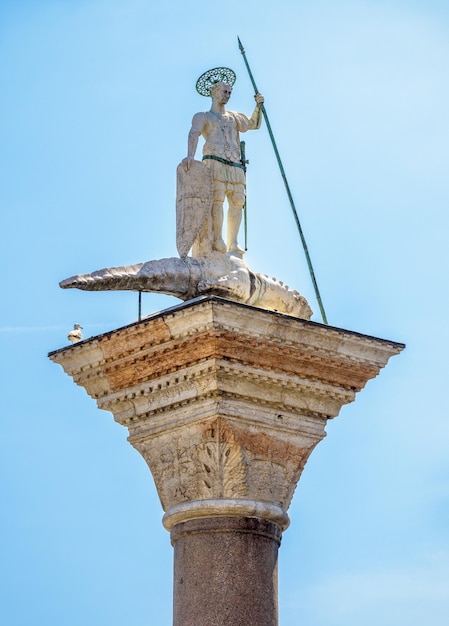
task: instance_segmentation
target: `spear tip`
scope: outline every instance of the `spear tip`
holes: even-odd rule
[[[239,37],[237,37],[238,39],[239,48],[242,54],[244,53],[244,48],[242,43]]]

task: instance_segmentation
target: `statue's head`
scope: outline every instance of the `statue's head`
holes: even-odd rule
[[[217,101],[222,104],[226,104],[230,98],[232,91],[232,86],[225,82],[220,81],[214,84],[210,89],[210,95],[212,99]]]

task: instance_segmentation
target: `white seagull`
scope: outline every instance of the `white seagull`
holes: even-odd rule
[[[74,325],[74,329],[68,333],[67,337],[71,343],[75,343],[80,341],[84,338],[81,331],[82,327],[80,324],[76,323]]]

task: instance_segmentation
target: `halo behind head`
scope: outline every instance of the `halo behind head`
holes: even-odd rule
[[[210,96],[210,91],[213,85],[220,82],[224,82],[228,84],[232,87],[236,80],[236,75],[234,71],[229,68],[219,67],[207,71],[200,76],[196,84],[196,89],[199,94],[203,96]]]

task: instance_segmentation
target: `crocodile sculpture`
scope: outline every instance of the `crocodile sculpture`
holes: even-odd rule
[[[312,312],[305,298],[276,279],[250,271],[243,259],[229,253],[224,254],[216,252],[206,257],[165,258],[132,265],[101,269],[88,274],[75,275],[60,282],[62,288],[75,288],[88,291],[127,290],[164,293],[186,300],[205,295],[215,295],[262,308],[275,311],[304,319],[310,319]]]

